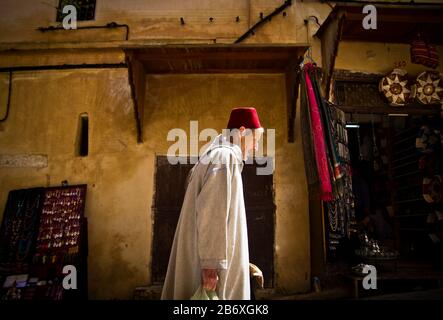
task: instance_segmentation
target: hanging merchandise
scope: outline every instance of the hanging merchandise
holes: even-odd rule
[[[338,114],[331,114],[335,111],[328,102],[325,101],[321,95],[320,87],[319,87],[317,82],[314,78],[313,85],[314,91],[317,99],[325,134],[325,139],[330,169],[332,182],[337,184],[339,188],[338,192],[343,192],[342,188],[340,188],[343,184],[337,183],[343,176],[343,171],[341,165],[340,153],[345,151],[340,148],[340,142],[348,138],[340,136],[341,141],[337,141],[340,129],[335,120],[338,116]],[[334,132],[338,132],[336,136],[334,136]]]
[[[417,150],[421,152],[426,154],[431,153],[437,150],[441,149],[443,141],[443,132],[436,126],[427,125],[423,125],[420,130],[416,139],[416,146]]]
[[[330,252],[334,252],[338,247],[342,238],[350,238],[352,232],[356,232],[355,225],[355,209],[352,182],[352,177],[350,163],[350,155],[348,145],[348,138],[346,124],[345,113],[334,105],[325,101],[323,104],[327,121],[330,121],[329,125],[325,124],[331,130],[330,135],[332,136],[330,149],[337,149],[337,161],[340,174],[339,178],[333,176],[333,201],[327,203],[326,207],[327,213],[327,219],[329,223],[328,236],[329,246]]]
[[[414,97],[422,104],[437,104],[441,102],[443,98],[443,82],[441,82],[441,77],[439,73],[435,71],[424,71],[416,78],[416,82],[412,87],[412,97]]]
[[[348,137],[346,127],[346,118],[345,113],[334,105],[324,100],[317,79],[316,68],[311,64],[305,64],[303,69],[301,85],[301,97],[302,115],[306,109],[308,114],[304,119],[309,120],[309,129],[310,133],[306,138],[312,140],[313,151],[307,150],[313,154],[315,159],[320,190],[321,200],[325,201],[325,220],[328,225],[327,234],[329,253],[333,254],[338,248],[343,238],[350,237],[351,232],[355,231],[354,224],[355,224],[354,201],[352,190],[352,182],[350,166],[350,155],[348,145]]]
[[[411,62],[415,64],[419,64],[435,69],[439,64],[439,57],[438,52],[436,46],[426,43],[420,33],[417,33],[411,44],[411,50],[410,48],[411,58]]]
[[[32,257],[36,241],[39,222],[41,203],[41,189],[38,188],[23,190],[14,190],[9,193],[8,199],[4,213],[2,226],[0,232],[0,262],[4,263],[8,263],[15,266],[20,263],[27,263]]]
[[[388,101],[390,105],[395,106],[403,106],[407,103],[410,98],[411,92],[407,76],[407,71],[402,69],[394,69],[394,70],[384,77],[383,77],[379,83],[379,90],[385,97]]]
[[[371,116],[371,120],[372,140],[372,145],[373,161],[373,165],[374,171],[379,171],[383,165],[379,150],[377,146],[377,142],[375,130],[373,114]]]
[[[332,200],[332,189],[329,170],[328,161],[326,153],[325,137],[318,104],[313,86],[313,82],[315,82],[315,76],[312,77],[315,71],[315,67],[311,64],[305,64],[303,72],[303,78],[305,85],[311,120],[311,124],[314,148],[315,157],[318,174],[320,182],[320,198],[324,201],[328,201]],[[313,80],[311,82],[311,76]]]
[[[365,160],[364,159],[362,151],[361,137],[360,132],[360,127],[358,127],[357,130],[357,139],[359,158],[358,157],[359,161]]]
[[[431,203],[438,203],[442,202],[443,198],[443,176],[439,175],[434,175],[434,176],[430,178],[426,177],[423,179],[423,196],[426,202]]]
[[[338,206],[336,201],[331,201],[333,202],[328,203],[328,218],[330,229],[333,232],[337,232],[338,226],[338,219],[337,208]]]

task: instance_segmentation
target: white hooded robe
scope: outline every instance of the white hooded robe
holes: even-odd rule
[[[162,299],[174,299],[189,300],[201,284],[201,269],[218,269],[219,280],[217,286],[217,293],[220,300],[250,300],[249,263],[249,258],[247,228],[241,172],[243,168],[242,153],[237,145],[229,143],[223,135],[218,135],[200,158],[199,162],[192,169],[174,238],[170,256],[168,268],[162,293]]]

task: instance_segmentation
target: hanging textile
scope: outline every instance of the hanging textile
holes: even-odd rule
[[[311,74],[315,71],[315,67],[310,64],[305,64],[303,71],[305,84],[309,107],[311,122],[312,134],[316,164],[320,185],[320,199],[324,201],[330,201],[333,199],[328,160],[326,152],[325,136],[324,133],[321,116],[315,91],[311,79]]]
[[[307,172],[307,176],[318,181],[320,188],[320,199],[325,201],[325,217],[328,227],[325,231],[329,251],[329,257],[333,258],[344,238],[350,238],[355,229],[354,197],[352,190],[352,181],[345,113],[322,97],[319,82],[318,69],[310,64],[305,64],[302,74],[301,91],[301,111],[302,121],[307,123],[302,124],[303,143],[305,154],[305,159],[312,159],[310,168]]]
[[[327,153],[330,164],[332,175],[333,182],[343,177],[338,157],[338,153],[335,141],[334,142],[333,134],[334,130],[331,112],[332,109],[328,106],[326,102],[321,95],[320,85],[318,83],[314,73],[311,77],[312,83],[318,104],[325,134],[325,140],[327,147]]]
[[[311,120],[309,107],[304,72],[301,72],[300,91],[300,115],[301,133],[306,174],[307,181],[308,185],[314,187],[318,184],[319,180],[316,165],[313,137],[311,127]]]

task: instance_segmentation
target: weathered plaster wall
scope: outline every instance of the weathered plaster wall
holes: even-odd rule
[[[286,112],[283,75],[252,75],[149,76],[147,86],[144,144],[136,144],[135,126],[126,69],[112,70],[86,70],[23,72],[14,73],[9,120],[0,124],[0,153],[8,155],[38,154],[47,156],[48,167],[0,167],[0,209],[2,213],[9,190],[18,188],[59,185],[62,180],[68,180],[71,184],[88,183],[88,194],[86,212],[89,223],[89,285],[91,298],[131,298],[133,287],[150,283],[150,273],[152,229],[151,210],[154,181],[155,154],[165,154],[171,143],[166,141],[167,132],[174,127],[189,130],[189,120],[199,120],[200,130],[209,127],[219,130],[224,126],[231,107],[239,105],[256,105],[265,127],[276,129],[276,162],[275,181],[276,203],[276,280],[278,289],[289,292],[309,290],[309,234],[306,186],[299,130],[294,144],[286,143]],[[75,143],[79,114],[88,113],[90,125],[90,151],[87,157],[75,157]],[[7,86],[7,75],[3,74],[0,83],[2,102]]]
[[[387,73],[400,64],[401,68],[407,70],[410,75],[417,75],[423,71],[431,69],[421,65],[411,63],[410,52],[410,46],[406,44],[372,43],[362,42],[341,42],[338,49],[338,55],[336,61],[335,68],[344,69],[362,72],[375,73]],[[438,46],[440,61],[443,61],[443,46]],[[442,62],[436,70],[443,73],[443,65]],[[402,61],[406,63],[405,66],[401,66]]]
[[[202,0],[188,1],[174,0],[170,1],[156,0],[109,0],[103,1],[97,0],[95,21],[79,21],[77,26],[104,25],[112,21],[130,26],[129,40],[143,40],[170,41],[180,43],[188,41],[214,41],[231,43],[258,21],[261,13],[265,16],[284,3],[284,0],[228,0],[218,1]],[[41,33],[36,28],[61,25],[55,22],[58,0],[50,0],[43,2],[31,0],[5,0],[0,2],[0,42],[43,42],[112,41],[125,39],[125,28],[120,28],[109,30],[64,30]],[[285,10],[286,16],[279,14],[246,42],[289,43],[306,42],[306,29],[302,20],[311,15],[316,15],[322,23],[331,9],[328,5],[317,0],[306,0],[303,2],[294,0],[292,5]],[[179,23],[182,16],[186,24]],[[235,22],[238,15],[240,22]],[[211,23],[210,17],[214,18]]]
[[[48,156],[48,166],[43,168],[0,168],[0,209],[2,213],[9,189],[59,185],[65,178],[71,184],[88,183],[86,214],[89,222],[89,285],[91,298],[130,298],[134,287],[149,280],[148,268],[149,258],[149,245],[151,228],[149,210],[146,206],[147,199],[152,193],[152,183],[146,154],[142,147],[134,143],[135,129],[126,69],[110,70],[25,72],[14,73],[10,115],[7,121],[0,124],[0,153],[13,155],[24,154],[43,154]],[[89,156],[85,157],[75,157],[75,143],[79,113],[88,113],[90,126]]]
[[[0,154],[8,157],[23,156],[17,162],[23,163],[24,157],[31,166],[34,160],[29,154],[43,155],[47,159],[48,167],[0,167],[0,211],[2,215],[8,191],[17,188],[59,185],[62,180],[88,184],[87,214],[89,222],[89,286],[91,298],[130,298],[135,286],[149,284],[152,231],[151,209],[154,183],[154,160],[156,154],[165,154],[170,144],[165,137],[170,128],[178,127],[189,130],[189,120],[200,120],[199,128],[212,127],[219,130],[224,126],[231,108],[240,105],[255,105],[265,126],[276,129],[276,169],[274,179],[277,210],[275,252],[277,289],[286,292],[303,292],[310,289],[308,202],[298,118],[296,126],[296,143],[286,143],[286,124],[285,83],[282,75],[254,75],[148,76],[143,136],[146,142],[138,146],[126,70],[90,70],[15,72],[13,76],[13,89],[9,119],[0,125]],[[97,2],[96,21],[79,22],[79,26],[100,25],[113,21],[130,25],[130,39],[161,43],[220,42],[231,43],[257,21],[261,11],[265,16],[282,4],[281,0],[204,1],[108,0]],[[120,49],[113,49],[124,40],[124,29],[106,30],[77,30],[40,33],[38,27],[55,26],[55,11],[58,1],[9,0],[0,2],[0,45],[12,47],[8,43],[26,43],[48,49],[58,46],[57,50],[1,52],[0,67],[39,65],[90,63],[120,63],[124,57]],[[321,23],[326,17],[331,8],[315,0],[296,1],[283,15],[276,17],[245,42],[252,43],[299,43],[307,41],[303,19],[310,15],[317,15]],[[90,127],[90,154],[83,159],[75,156],[78,115],[88,112]],[[8,74],[2,73],[0,77],[0,115],[5,109],[7,92]],[[71,47],[87,47],[94,42],[90,49],[70,50]],[[315,25],[310,22],[309,35],[316,31]],[[185,26],[180,25],[180,17],[185,18]],[[240,17],[240,22],[235,22],[236,15]]]

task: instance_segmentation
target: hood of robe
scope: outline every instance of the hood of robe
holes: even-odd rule
[[[207,154],[214,149],[219,147],[223,147],[231,149],[239,162],[239,163],[243,164],[243,157],[242,152],[239,146],[230,142],[226,136],[222,134],[220,134],[216,137],[215,137],[209,146],[201,155],[201,157],[202,157]]]

